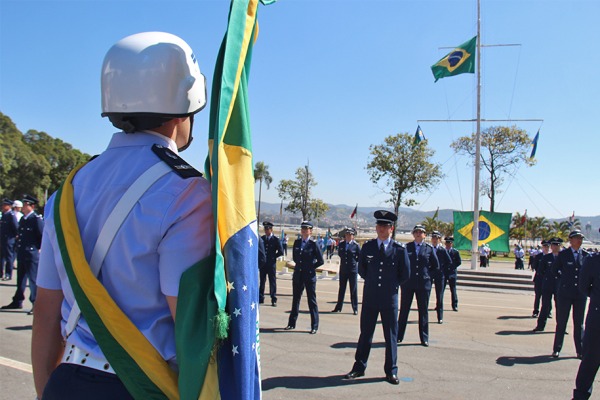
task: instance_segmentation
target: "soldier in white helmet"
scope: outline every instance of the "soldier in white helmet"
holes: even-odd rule
[[[128,328],[155,349],[157,362],[167,373],[158,372],[158,376],[176,374],[177,366],[174,332],[174,323],[180,279],[184,272],[210,254],[214,247],[214,230],[209,183],[177,154],[191,143],[194,115],[206,106],[206,83],[190,46],[176,35],[159,32],[145,32],[126,37],[115,44],[106,54],[101,72],[102,112],[119,131],[113,135],[107,149],[84,166],[48,202],[38,278],[38,292],[33,325],[32,354],[34,378],[37,394],[43,400],[156,398],[148,392],[153,380],[138,376],[122,365],[123,358],[130,357],[139,365],[149,360],[137,360],[128,336],[116,337],[127,328],[113,325],[102,317],[105,305],[113,301],[132,325]],[[85,279],[78,275],[76,252],[66,251],[70,244],[80,244],[88,272],[92,271],[108,299],[99,306],[94,306],[95,293],[86,290]],[[76,224],[69,225],[68,212],[63,212],[63,204],[67,209],[70,203],[74,209]],[[74,226],[79,228],[75,236],[68,230]],[[106,346],[107,342],[122,346]]]

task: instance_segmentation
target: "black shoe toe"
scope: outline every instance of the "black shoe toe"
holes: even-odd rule
[[[284,330],[291,330],[295,329],[295,326],[291,325],[289,325],[285,327]]]
[[[399,383],[399,380],[397,376],[398,375],[392,374],[387,374],[385,380],[391,384],[396,385],[400,384]]]
[[[356,379],[356,378],[364,376],[364,372],[356,371],[352,370],[354,371],[351,371],[347,374],[346,374],[344,378],[347,379]]]
[[[423,341],[422,340],[421,345],[425,347],[429,347],[429,345],[428,341]]]
[[[554,358],[558,358],[559,357],[559,353],[558,351],[554,351],[552,354],[553,359]]]

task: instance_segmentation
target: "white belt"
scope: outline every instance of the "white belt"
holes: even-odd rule
[[[102,357],[95,357],[85,350],[71,343],[67,342],[61,362],[85,366],[90,368],[109,373],[115,374],[115,372],[106,359]]]

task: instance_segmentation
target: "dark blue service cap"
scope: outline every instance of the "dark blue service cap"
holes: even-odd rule
[[[574,230],[572,231],[571,231],[568,237],[570,238],[568,239],[579,236],[583,238],[584,238],[584,236],[580,230]]]
[[[433,237],[441,238],[442,236],[440,232],[439,231],[435,231],[435,229],[431,234],[432,238]]]
[[[453,242],[454,240],[455,239],[451,236],[448,236],[444,238],[445,242]]]
[[[13,205],[13,201],[7,198],[4,198],[2,201],[2,205],[7,205],[11,206]]]
[[[550,243],[552,244],[559,245],[563,243],[563,240],[561,238],[557,237],[554,237],[550,239]]]
[[[414,233],[416,231],[421,231],[425,233],[426,231],[425,227],[422,225],[419,224],[415,225],[412,231]]]
[[[21,200],[23,203],[27,203],[35,205],[36,204],[38,204],[38,199],[33,196],[26,194],[24,194]]]
[[[302,221],[300,226],[302,227],[300,228],[308,228],[312,229],[313,228],[313,224],[311,222],[307,221]]]
[[[550,241],[548,240],[542,240],[541,243],[542,246],[548,246],[550,245]]]
[[[356,230],[353,228],[346,228],[344,234],[347,234],[356,235]]]
[[[264,221],[263,223],[263,227],[267,228],[266,227],[272,228],[274,226],[273,223],[272,223],[268,221]]]
[[[376,223],[380,225],[393,225],[394,222],[397,221],[397,217],[394,213],[384,210],[379,210],[374,213],[375,220],[376,218]]]

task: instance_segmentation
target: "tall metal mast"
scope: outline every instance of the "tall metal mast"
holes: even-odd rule
[[[477,40],[476,45],[477,85],[477,96],[476,137],[476,141],[474,184],[473,219],[471,269],[473,270],[477,269],[477,264],[479,257],[478,241],[479,239],[479,198],[480,170],[481,148],[481,106],[480,102],[481,98],[481,39],[480,26],[481,22],[480,9],[480,0],[477,0]]]

